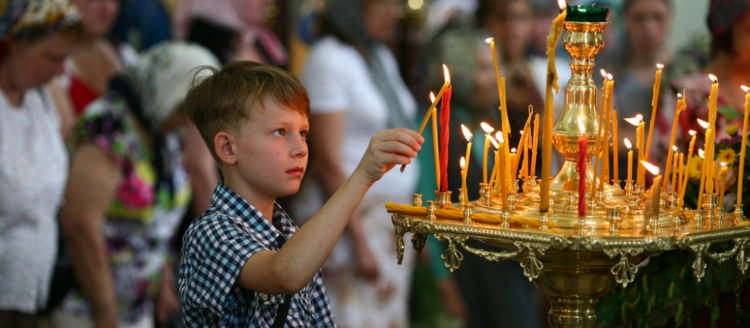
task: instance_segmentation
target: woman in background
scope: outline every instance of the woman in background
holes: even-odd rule
[[[68,170],[68,161],[61,134],[59,117],[50,95],[42,86],[54,76],[61,73],[64,60],[72,50],[80,35],[81,29],[77,12],[69,2],[64,0],[31,0],[27,1],[5,1],[0,11],[0,103],[0,327],[35,327],[36,314],[46,303],[57,246],[57,231],[55,219],[61,201]]]
[[[402,14],[404,3],[399,0],[330,0],[322,16],[321,36],[312,47],[301,79],[309,94],[311,111],[311,175],[303,184],[300,192],[290,204],[297,218],[309,218],[355,168],[365,149],[369,138],[380,129],[402,126],[412,126],[416,111],[416,105],[400,74],[396,60],[386,44],[392,41],[398,20]],[[407,252],[402,265],[398,265],[395,256],[395,237],[384,206],[386,201],[408,203],[415,188],[419,165],[414,162],[402,173],[394,169],[372,186],[354,215],[349,226],[323,268],[324,276],[335,316],[341,327],[406,327],[408,323],[408,298],[414,253]]]

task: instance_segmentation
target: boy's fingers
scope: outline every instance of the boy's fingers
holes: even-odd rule
[[[424,142],[424,138],[416,133],[415,131],[404,128],[396,128],[398,129],[385,130],[382,135],[378,139],[383,142],[393,141],[397,141],[407,145],[418,152],[421,148],[421,144]]]
[[[417,156],[418,149],[419,148],[415,149],[404,143],[396,141],[387,141],[379,144],[376,149],[383,152],[399,154],[400,155],[409,157],[413,157]]]

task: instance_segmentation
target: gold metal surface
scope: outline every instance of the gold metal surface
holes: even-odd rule
[[[750,226],[740,210],[728,213],[720,209],[715,200],[707,197],[699,210],[691,210],[677,203],[673,194],[661,193],[657,207],[644,205],[651,194],[626,182],[626,188],[604,181],[602,191],[588,193],[585,198],[588,209],[584,218],[577,214],[579,177],[575,170],[578,151],[578,140],[584,131],[588,137],[589,159],[598,152],[604,136],[600,128],[597,107],[597,89],[591,77],[595,56],[604,45],[603,31],[609,23],[566,22],[563,44],[571,55],[572,77],[565,89],[565,105],[553,127],[553,146],[564,156],[566,161],[551,183],[552,206],[548,212],[539,213],[539,184],[533,180],[522,181],[520,189],[503,196],[488,184],[480,184],[480,199],[450,203],[450,191],[436,193],[436,199],[423,206],[422,197],[416,193],[412,205],[386,203],[397,237],[398,262],[402,261],[405,245],[402,237],[409,231],[413,234],[412,243],[418,250],[423,248],[426,235],[432,235],[447,245],[441,256],[447,268],[453,271],[461,266],[464,251],[491,261],[512,260],[518,261],[526,277],[540,286],[551,302],[548,318],[550,325],[556,327],[597,327],[597,300],[617,284],[626,287],[636,279],[639,264],[651,254],[678,249],[689,249],[694,256],[691,268],[697,282],[703,278],[708,265],[734,259],[742,275],[750,269]],[[469,239],[500,247],[505,251],[492,251],[469,246]],[[712,244],[729,241],[734,244],[730,250],[717,253],[709,251]],[[590,164],[585,179],[588,186],[595,186],[598,182]],[[580,118],[585,124],[582,132],[577,125]]]

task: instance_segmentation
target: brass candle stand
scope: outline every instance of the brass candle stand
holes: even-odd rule
[[[421,195],[415,195],[413,205],[387,203],[386,208],[391,213],[397,239],[397,254],[400,263],[404,250],[403,234],[411,231],[413,245],[418,251],[424,247],[426,236],[432,235],[447,245],[441,259],[452,272],[461,266],[464,251],[480,256],[488,261],[517,260],[525,276],[540,287],[552,304],[547,316],[551,325],[557,327],[597,327],[597,301],[617,284],[626,287],[633,282],[638,272],[637,264],[653,253],[682,249],[690,250],[694,256],[691,268],[697,281],[702,280],[708,264],[734,259],[743,275],[750,269],[750,227],[741,212],[726,213],[719,208],[714,197],[707,197],[705,204],[695,211],[677,204],[676,194],[647,192],[627,180],[624,188],[606,181],[601,184],[590,164],[585,175],[587,212],[582,218],[577,213],[579,176],[575,169],[579,138],[584,132],[588,137],[589,161],[608,141],[600,126],[597,105],[597,89],[592,78],[595,56],[604,45],[603,32],[608,23],[566,21],[564,25],[563,44],[571,56],[572,77],[565,89],[565,105],[553,128],[553,145],[565,158],[565,162],[550,184],[552,205],[548,212],[539,212],[539,185],[534,178],[523,180],[519,191],[512,190],[504,197],[488,184],[481,184],[478,200],[463,199],[458,203],[450,203],[450,192],[438,192],[435,199],[424,206]],[[469,246],[469,238],[506,249],[502,252],[489,251]],[[733,249],[719,253],[710,252],[711,244],[733,241]],[[584,131],[580,129],[577,123],[580,118],[584,123]]]

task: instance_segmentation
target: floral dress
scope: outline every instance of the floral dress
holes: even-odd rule
[[[131,322],[150,314],[153,309],[150,300],[156,291],[160,271],[167,258],[169,242],[189,204],[190,196],[189,180],[182,164],[180,132],[170,132],[160,137],[152,136],[159,143],[150,141],[140,129],[137,118],[129,107],[127,101],[116,93],[112,92],[90,105],[83,114],[74,132],[74,144],[79,145],[90,142],[106,152],[123,173],[123,180],[117,188],[106,217],[102,232],[106,242],[106,248],[113,279],[120,321]],[[81,290],[73,290],[63,301],[61,310],[77,315],[90,316],[89,307]]]

